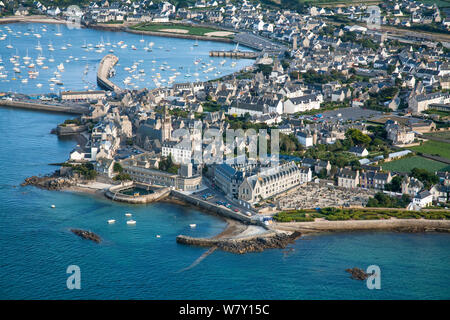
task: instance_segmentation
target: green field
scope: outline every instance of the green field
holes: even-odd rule
[[[445,142],[435,141],[430,140],[420,145],[422,146],[411,147],[410,149],[415,151],[417,152],[421,152],[426,154],[435,155],[448,159],[450,159],[450,144]]]
[[[418,168],[425,169],[431,172],[440,171],[450,171],[450,165],[440,162],[418,156],[412,156],[414,157],[409,157],[389,162],[382,164],[382,168],[386,170],[394,171],[399,172],[410,172],[414,168]]]
[[[132,29],[140,31],[147,31],[160,32],[171,33],[173,32],[167,31],[161,31],[164,30],[174,30],[173,33],[176,34],[192,35],[199,36],[203,36],[207,33],[221,31],[213,28],[206,27],[187,25],[183,24],[163,23],[142,23],[144,24],[139,24],[132,27]],[[175,32],[175,30],[184,30],[188,31],[184,33],[179,33]],[[226,37],[224,36],[217,36],[220,37]]]
[[[446,131],[445,131],[429,133],[424,134],[424,136],[429,136],[443,139],[447,139],[450,140],[450,130]]]

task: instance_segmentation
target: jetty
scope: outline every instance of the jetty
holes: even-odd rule
[[[116,63],[118,62],[119,58],[113,54],[109,54],[102,58],[102,59],[99,65],[99,67],[97,73],[97,82],[100,87],[107,90],[112,91],[120,92],[122,89],[111,81],[109,78],[111,70]]]
[[[211,51],[209,52],[209,56],[214,57],[225,57],[238,58],[251,59],[255,59],[259,57],[260,53],[259,52],[241,51],[237,51],[231,50],[233,51]]]
[[[0,106],[4,106],[6,107],[28,109],[33,110],[53,112],[74,114],[78,114],[80,115],[89,113],[89,108],[84,106],[72,104],[71,105],[57,104],[49,104],[25,102],[24,101],[16,100],[0,99]]]

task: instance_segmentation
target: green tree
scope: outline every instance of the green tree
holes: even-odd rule
[[[113,167],[113,171],[117,173],[121,173],[123,172],[123,168],[120,163],[116,162],[115,162]]]
[[[350,128],[352,129],[348,129],[345,135],[347,139],[351,140],[354,143],[352,144],[363,146],[368,146],[371,142],[372,141],[370,137],[368,135],[364,134],[359,130],[358,129]]]

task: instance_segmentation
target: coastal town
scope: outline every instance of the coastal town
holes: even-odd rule
[[[184,201],[209,208],[227,217],[268,227],[290,222],[303,222],[347,220],[414,219],[445,220],[450,218],[450,54],[450,21],[444,9],[416,1],[380,1],[376,20],[366,4],[332,7],[304,6],[283,8],[257,1],[200,0],[184,6],[166,1],[106,1],[82,2],[75,15],[70,9],[37,1],[0,1],[0,8],[6,19],[25,19],[34,15],[69,22],[75,17],[82,27],[125,30],[140,35],[165,36],[236,43],[235,50],[210,52],[210,57],[254,58],[254,63],[232,74],[218,76],[207,81],[155,82],[156,88],[131,88],[125,83],[115,82],[114,67],[121,58],[110,51],[99,64],[97,75],[98,90],[66,91],[33,99],[20,93],[2,92],[0,104],[14,107],[61,111],[77,115],[58,125],[53,132],[61,136],[75,136],[78,143],[51,181],[56,189],[59,182],[72,188],[102,190],[112,200],[139,203],[155,201],[171,192]],[[207,62],[198,60],[196,64],[208,69]],[[266,145],[266,152],[258,145],[253,138]]]

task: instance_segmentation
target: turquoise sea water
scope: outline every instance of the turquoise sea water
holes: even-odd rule
[[[41,190],[33,187],[19,187],[20,183],[28,176],[55,170],[48,163],[64,161],[76,143],[70,140],[60,140],[49,131],[68,116],[29,111],[0,108],[0,299],[420,299],[450,299],[450,236],[446,234],[355,233],[312,236],[296,241],[288,252],[276,249],[258,253],[239,255],[217,251],[208,256],[193,268],[182,272],[202,255],[207,249],[180,245],[175,242],[176,235],[208,236],[220,233],[225,225],[223,221],[194,209],[165,203],[134,206],[115,203],[93,196]],[[364,269],[373,263],[381,268],[381,290],[368,290],[364,282],[351,280],[344,269],[356,266]],[[73,264],[81,267],[81,290],[67,290],[66,285],[66,268]],[[71,233],[70,228],[90,229],[101,236],[105,242],[98,244],[81,239]],[[131,212],[137,223],[134,227],[126,225],[125,212]],[[107,225],[107,219],[116,219],[115,225]],[[189,229],[189,223],[197,223],[197,229]]]
[[[194,40],[139,35],[125,32],[112,32],[90,29],[71,29],[64,25],[29,23],[16,23],[7,25],[0,25],[0,64],[0,73],[7,77],[0,77],[0,91],[7,91],[30,94],[57,93],[61,90],[74,90],[99,89],[96,83],[96,74],[98,65],[101,59],[112,50],[119,60],[115,67],[116,75],[110,79],[122,88],[156,88],[155,78],[163,86],[168,85],[171,76],[174,82],[204,81],[230,74],[252,64],[254,60],[209,57],[209,50],[234,50],[235,44],[210,41],[199,41],[197,47]],[[50,86],[50,79],[55,76],[54,72],[59,72],[62,85]],[[38,71],[39,75],[34,79],[29,79],[29,71]],[[43,64],[39,66],[36,62],[39,56],[44,57]],[[143,49],[153,42],[152,53]],[[58,71],[57,67],[61,62],[64,66],[64,71]],[[131,83],[125,85],[122,80],[131,77]],[[241,46],[239,50],[251,50]],[[22,83],[22,79],[28,79],[28,83]],[[9,60],[15,56],[19,56],[14,61]],[[104,52],[96,52],[101,49],[103,44]],[[14,71],[15,67],[19,69],[20,73]],[[135,71],[131,68],[136,62]],[[50,51],[50,44],[55,50]],[[35,68],[28,68],[33,63]]]

